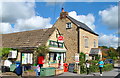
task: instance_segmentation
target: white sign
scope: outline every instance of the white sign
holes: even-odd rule
[[[17,58],[17,50],[13,51],[12,49],[8,55],[8,58]]]
[[[75,55],[75,62],[78,63],[79,63],[79,54],[77,55]]]

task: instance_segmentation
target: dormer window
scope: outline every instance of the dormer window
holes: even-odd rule
[[[72,23],[71,22],[67,22],[69,23],[66,23],[66,29],[70,29],[72,27]]]

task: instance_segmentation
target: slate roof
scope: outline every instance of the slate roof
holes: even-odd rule
[[[98,36],[98,34],[97,34],[92,30],[85,24],[81,22],[76,20],[76,19],[73,18],[68,15],[67,16],[68,20],[69,19],[80,28],[85,30],[89,32]]]
[[[91,48],[90,54],[96,55],[97,54],[101,51],[99,48]]]
[[[2,46],[4,47],[15,48],[20,47],[18,48],[23,47],[37,47],[41,45],[45,45],[45,44],[53,32],[54,32],[55,28],[51,27],[53,28],[46,29],[42,29],[29,31],[20,32],[7,34],[2,34]]]

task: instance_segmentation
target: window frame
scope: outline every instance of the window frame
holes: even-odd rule
[[[88,37],[87,37],[85,38],[84,39],[84,46],[85,48],[89,48],[89,44]]]
[[[67,23],[66,24],[66,29],[71,29],[72,28],[72,24],[73,23],[69,22]]]
[[[96,48],[96,40],[94,40],[94,48]]]
[[[52,47],[63,48],[64,47],[64,43],[51,40],[49,40],[49,46]],[[54,44],[51,44],[52,43]],[[57,44],[57,45],[56,46],[56,44]],[[60,44],[62,45],[59,45]]]

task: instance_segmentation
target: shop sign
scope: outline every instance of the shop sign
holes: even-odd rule
[[[75,62],[78,63],[79,63],[79,55],[75,55]]]
[[[8,55],[8,58],[16,58],[17,56],[17,50],[13,50],[15,51],[11,50]]]
[[[59,36],[58,39],[58,40],[62,41],[63,40],[63,36]]]

